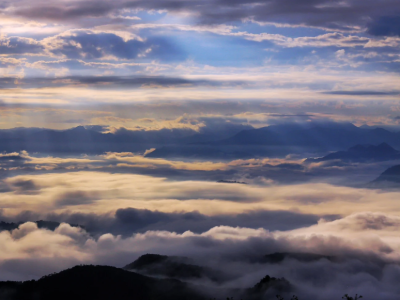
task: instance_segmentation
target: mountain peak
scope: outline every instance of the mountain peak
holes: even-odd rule
[[[86,131],[86,128],[85,127],[80,125],[80,126],[75,127],[70,129],[72,131],[83,131],[81,132]]]
[[[400,165],[396,165],[387,169],[377,178],[371,182],[370,182],[368,186],[372,188],[399,188],[400,186]]]
[[[129,269],[127,270],[134,269],[140,269],[146,267],[150,265],[157,264],[164,262],[168,259],[168,256],[161,255],[155,254],[146,254],[141,256],[133,262],[125,266],[124,269]]]
[[[376,149],[385,150],[392,151],[396,151],[395,149],[385,142],[382,143],[377,146],[376,145]]]

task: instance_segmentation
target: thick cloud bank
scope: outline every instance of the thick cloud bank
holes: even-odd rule
[[[159,253],[169,255],[189,256],[199,264],[216,266],[225,272],[229,271],[234,279],[225,284],[235,286],[246,286],[250,285],[266,274],[285,277],[295,285],[300,295],[318,295],[317,299],[334,299],[344,292],[357,292],[380,299],[395,299],[399,291],[398,285],[393,284],[400,272],[398,264],[400,257],[399,231],[400,219],[392,215],[366,212],[352,215],[335,221],[321,222],[317,225],[287,232],[270,232],[266,230],[237,227],[218,226],[199,234],[188,231],[181,234],[168,231],[150,231],[125,238],[106,233],[95,240],[82,229],[62,224],[54,231],[38,229],[36,224],[27,222],[11,232],[5,231],[0,233],[2,263],[0,267],[2,279],[24,279],[33,278],[80,263],[91,263],[123,266],[145,253]],[[299,261],[289,258],[277,264],[262,264],[262,256],[276,252],[303,252],[321,254],[335,259],[325,258],[309,262]]]

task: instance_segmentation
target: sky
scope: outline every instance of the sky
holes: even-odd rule
[[[398,184],[382,185],[376,179],[389,168],[400,164],[400,43],[400,2],[396,0],[154,0],[150,1],[136,0],[0,0],[0,280],[29,280],[79,264],[103,264],[122,267],[145,253],[190,256],[200,263],[230,270],[235,279],[226,286],[250,287],[266,275],[286,278],[298,288],[299,295],[324,300],[338,299],[345,293],[361,293],[384,300],[398,299],[400,292],[397,282],[400,271],[400,213]],[[340,257],[341,264],[326,260],[315,262],[287,261],[267,268],[254,262],[254,258],[275,252],[305,252]],[[357,144],[376,146],[384,142],[395,148],[382,154],[376,149],[362,159],[348,159]],[[40,220],[58,222],[55,229],[42,228],[35,223]],[[341,151],[339,160],[318,159],[336,151]],[[12,230],[3,230],[6,223],[15,225]]]
[[[187,115],[193,118],[212,116],[244,118],[250,123],[256,121],[268,124],[281,118],[272,114],[314,114],[314,118],[326,118],[356,122],[360,124],[397,124],[399,89],[399,8],[396,0],[372,1],[247,1],[152,1],[150,5],[145,1],[67,1],[1,1],[0,11],[1,17],[0,28],[1,128],[28,126],[64,129],[83,124],[136,128],[189,126],[178,119]],[[169,124],[159,123],[167,119]]]

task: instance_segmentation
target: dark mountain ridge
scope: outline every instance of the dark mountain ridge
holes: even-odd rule
[[[25,150],[29,152],[60,153],[91,153],[96,154],[110,151],[121,152],[143,151],[151,147],[167,145],[181,145],[189,143],[193,137],[198,140],[207,141],[224,138],[228,137],[244,128],[248,128],[250,126],[237,126],[233,128],[223,128],[212,132],[208,129],[201,133],[191,129],[174,129],[146,130],[130,130],[121,128],[112,133],[99,130],[98,126],[79,126],[65,130],[58,130],[42,128],[22,128],[6,129],[0,130],[0,152],[12,152]]]
[[[125,300],[131,299],[140,300],[206,300],[217,295],[229,296],[242,297],[246,299],[262,300],[267,293],[273,295],[277,292],[285,294],[292,291],[292,287],[287,280],[266,276],[251,288],[240,289],[206,286],[193,284],[170,278],[155,278],[118,268],[106,266],[80,265],[60,272],[47,275],[38,280],[34,280],[22,282],[0,282],[0,299],[15,300],[85,300],[89,299],[106,300],[112,299]],[[172,258],[154,255],[147,255],[134,262],[135,267],[143,267],[153,263],[167,260]]]
[[[369,162],[384,161],[395,160],[400,159],[400,152],[395,149],[386,143],[382,143],[376,146],[374,145],[357,145],[350,148],[346,151],[340,151],[331,153],[323,157],[319,158],[310,158],[305,161],[307,162],[319,162],[333,160],[340,160],[350,162]]]
[[[241,131],[232,137],[215,143],[221,145],[259,145],[282,146],[296,146],[333,149],[340,148],[348,148],[355,144],[375,144],[388,143],[396,146],[400,146],[400,133],[396,132],[391,132],[381,128],[367,129],[361,128],[349,123],[331,123],[323,124],[315,123],[307,126],[285,125],[278,125]]]
[[[127,265],[122,269],[128,270],[132,270],[146,275],[161,276],[169,278],[174,278],[183,280],[206,279],[218,283],[223,282],[231,278],[231,277],[224,273],[210,268],[197,265],[188,258],[184,257],[167,256],[154,254],[144,254],[132,263]]]
[[[173,157],[230,159],[281,154],[297,152],[306,149],[325,151],[338,150],[351,147],[355,144],[376,144],[387,143],[396,147],[400,147],[400,132],[391,132],[381,128],[360,128],[350,123],[316,122],[303,124],[293,123],[274,125],[257,129],[253,129],[246,125],[236,125],[231,127],[218,126],[214,128],[207,128],[199,132],[191,129],[132,130],[121,128],[112,133],[100,130],[102,126],[80,126],[66,130],[58,130],[39,128],[17,128],[0,130],[0,152],[11,152],[25,150],[29,152],[52,153],[78,153],[97,154],[110,151],[121,152],[140,152],[150,148],[156,148],[156,150],[148,154],[149,157]]]
[[[374,181],[370,182],[367,186],[371,188],[393,188],[397,189],[400,188],[400,165],[396,165],[391,167],[386,170],[379,176]]]
[[[170,145],[172,146],[163,146],[145,155],[145,157],[154,158],[175,158],[198,159],[216,159],[223,160],[242,159],[246,159],[254,157],[254,155],[243,151],[231,151],[218,147],[210,146],[188,145],[180,145],[176,146]]]
[[[171,279],[157,279],[145,276],[113,267],[105,266],[77,266],[55,274],[51,274],[36,281],[35,280],[23,282],[0,282],[0,298],[14,300],[36,299],[41,300],[72,300],[85,300],[90,299],[107,300],[111,299],[126,300],[130,299],[145,300],[155,299],[166,300],[182,300],[189,299],[202,300],[206,298],[189,285],[180,281]]]

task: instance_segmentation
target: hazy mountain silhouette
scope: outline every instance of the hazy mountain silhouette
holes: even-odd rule
[[[190,143],[194,139],[200,141],[207,141],[229,137],[245,128],[251,128],[251,126],[245,125],[237,125],[225,128],[217,128],[214,130],[206,130],[200,133],[191,129],[172,129],[150,130],[129,130],[121,128],[114,132],[103,133],[104,128],[101,126],[80,126],[65,130],[58,130],[39,128],[22,128],[6,129],[0,130],[0,152],[12,152],[25,150],[29,152],[62,153],[91,153],[95,154],[109,151],[122,152],[143,151],[151,147],[167,145],[182,145]]]
[[[179,144],[163,146],[148,154],[147,157],[162,158],[185,158],[208,159],[244,159],[252,157],[279,156],[284,156],[290,153],[294,153],[317,152],[337,150],[350,147],[356,143],[361,144],[377,144],[388,143],[393,145],[400,146],[400,133],[393,132],[380,128],[364,128],[358,127],[350,123],[318,122],[313,122],[309,123],[293,123],[274,125],[257,129],[249,129],[243,130],[228,138],[224,139],[209,141],[204,141],[200,138],[197,140],[192,137],[180,140],[183,141],[193,141],[188,144]],[[364,161],[374,154],[368,154],[364,152],[374,152],[372,148],[364,151],[360,148],[358,152],[362,153]],[[375,152],[383,151],[385,149],[376,149]],[[346,155],[351,160],[351,154]],[[351,152],[358,149],[352,149]]]
[[[376,179],[370,183],[369,182],[368,187],[375,188],[400,188],[400,165],[396,165],[396,166],[391,167],[386,170]]]
[[[231,151],[233,152],[226,151],[218,147],[209,146],[189,145],[180,145],[178,146],[164,146],[157,149],[147,154],[146,157],[157,158],[177,158],[202,159],[218,159],[222,160],[239,159],[245,159],[254,157],[254,155],[243,151]]]
[[[162,276],[170,278],[175,278],[183,280],[199,279],[204,278],[216,282],[221,282],[225,281],[230,277],[220,271],[205,267],[196,265],[189,259],[185,257],[168,256],[153,254],[147,254],[138,258],[138,259],[124,267],[125,270],[133,270],[145,275]]]
[[[29,152],[54,153],[61,153],[65,154],[78,153],[98,154],[110,151],[119,152],[143,152],[147,149],[156,148],[156,150],[148,154],[148,157],[156,157],[169,158],[178,157],[202,159],[229,159],[246,158],[258,156],[274,156],[285,155],[289,153],[301,153],[305,151],[332,151],[350,147],[355,144],[376,144],[387,143],[396,147],[400,147],[400,133],[391,132],[380,128],[361,128],[349,123],[329,123],[311,122],[274,125],[258,129],[254,129],[246,125],[235,125],[228,128],[218,124],[213,127],[207,128],[199,132],[189,129],[138,130],[134,131],[122,128],[112,133],[104,133],[104,128],[100,126],[80,126],[66,130],[57,130],[38,128],[19,128],[0,130],[0,152],[11,152],[25,150]]]
[[[396,146],[400,146],[400,133],[391,132],[381,128],[367,129],[358,127],[350,123],[318,123],[314,122],[309,124],[285,124],[241,131],[232,137],[227,139],[216,142],[217,145],[258,145],[281,146],[291,146],[306,147],[334,149],[341,148],[348,148],[355,144],[373,144],[388,143]]]
[[[320,158],[310,158],[305,161],[307,162],[317,162],[333,160],[339,160],[351,162],[365,162],[384,161],[400,159],[400,152],[395,149],[386,143],[382,143],[376,146],[372,145],[357,145],[350,148],[346,151],[340,151],[332,153]]]

